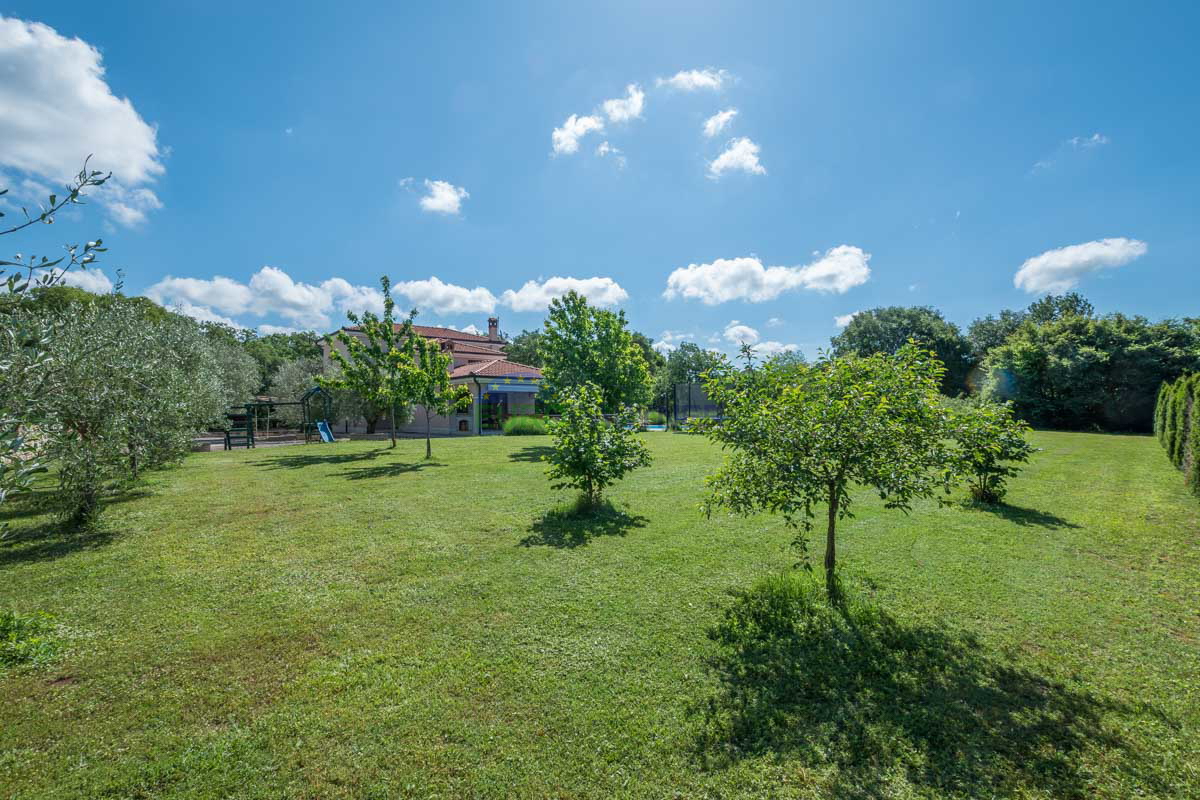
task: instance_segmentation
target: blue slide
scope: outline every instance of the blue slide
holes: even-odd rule
[[[326,420],[319,420],[316,424],[321,438],[322,442],[327,443],[332,443],[336,441]]]

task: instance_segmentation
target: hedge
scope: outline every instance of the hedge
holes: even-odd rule
[[[1184,376],[1171,383],[1165,383],[1160,390],[1155,412],[1155,431],[1171,462],[1184,473],[1186,483],[1196,495],[1200,495],[1200,373]]]

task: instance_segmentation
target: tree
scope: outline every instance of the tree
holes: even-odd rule
[[[991,315],[974,320],[969,327],[966,338],[973,357],[977,362],[981,362],[994,349],[1002,345],[1027,319],[1027,313],[1006,309],[1001,311],[998,317]]]
[[[684,341],[667,354],[665,366],[656,373],[653,391],[654,402],[658,408],[668,412],[673,405],[675,385],[700,382],[702,374],[720,366],[721,358],[719,354],[700,347],[694,343]]]
[[[318,341],[318,336],[313,332],[276,333],[260,336],[251,332],[243,339],[243,347],[258,365],[263,390],[271,384],[276,373],[283,365],[298,359],[320,358],[322,354]]]
[[[546,381],[558,400],[586,384],[591,384],[599,391],[602,408],[608,413],[624,405],[642,405],[649,399],[650,385],[648,366],[641,350],[627,329],[624,312],[611,312],[592,307],[582,295],[572,291],[552,301],[544,327],[542,350]]]
[[[953,477],[951,455],[945,441],[949,417],[937,391],[945,369],[935,354],[909,343],[893,354],[830,356],[824,353],[813,365],[793,365],[783,370],[769,363],[756,368],[747,356],[748,369],[736,370],[727,365],[705,382],[708,395],[725,409],[722,419],[703,424],[710,437],[731,451],[723,467],[708,479],[709,493],[704,505],[709,514],[717,507],[744,515],[762,510],[781,513],[789,526],[812,530],[815,505],[826,504],[825,580],[830,599],[838,597],[836,570],[836,527],[838,520],[851,515],[851,488],[858,483],[876,489],[888,508],[908,510],[913,499],[932,496],[939,487],[948,490]],[[803,531],[796,540],[807,551]]]
[[[542,351],[544,339],[543,332],[538,330],[524,330],[505,345],[505,357],[512,362],[535,367],[542,367],[544,363]]]
[[[438,342],[413,334],[408,347],[412,353],[413,360],[417,368],[414,401],[424,407],[426,426],[426,459],[432,459],[431,442],[431,416],[436,415],[447,416],[454,411],[464,409],[469,406],[471,399],[470,391],[467,386],[451,384],[449,374],[453,358],[448,354],[443,352]]]
[[[1157,388],[1186,372],[1200,369],[1200,337],[1192,326],[1173,320],[1151,323],[1144,318],[1114,314],[1099,318],[1069,314],[1048,323],[1023,325],[1001,346],[991,351],[984,365],[985,377],[983,397],[997,401],[1012,401],[1015,413],[1038,427],[1146,431],[1151,429]]]
[[[336,379],[338,375],[337,367],[318,356],[301,358],[284,363],[276,372],[268,392],[274,398],[284,401],[297,401],[310,389],[318,385],[321,377]],[[361,416],[360,404],[354,393],[344,389],[331,389],[331,420]],[[275,412],[277,418],[286,424],[297,426],[303,421],[303,412],[300,406],[278,406]]]
[[[634,469],[651,464],[647,447],[636,435],[638,420],[637,409],[623,405],[610,423],[602,414],[602,394],[596,387],[583,383],[562,396],[562,414],[560,419],[550,423],[550,432],[554,438],[548,473],[554,489],[575,488],[581,492],[583,503],[591,509],[601,504],[604,489]]]
[[[57,332],[57,322],[22,307],[33,291],[58,286],[68,270],[93,264],[106,249],[99,238],[83,245],[69,244],[64,247],[65,255],[55,258],[33,255],[0,261],[0,311],[5,317],[0,340],[0,435],[0,504],[15,495],[28,490],[34,477],[47,468],[45,450],[26,434],[42,420],[44,401],[68,389],[56,364],[50,359],[49,350]],[[81,205],[88,190],[104,186],[110,175],[89,169],[86,159],[83,168],[67,186],[64,194],[51,194],[37,215],[30,215],[23,207],[24,221],[0,229],[0,236],[12,235],[38,223],[52,224],[57,213],[67,207]],[[8,189],[2,188],[0,196],[7,195]]]
[[[368,310],[360,315],[348,311],[347,317],[354,326],[353,333],[344,329],[324,338],[330,345],[330,357],[341,370],[336,377],[319,377],[319,384],[327,389],[350,389],[368,402],[389,409],[391,425],[390,438],[392,448],[396,447],[397,405],[406,407],[412,404],[418,379],[412,357],[411,341],[414,310],[400,323],[395,322],[395,304],[390,292],[390,279],[385,275],[381,279],[383,299],[383,316],[378,316]],[[345,349],[344,354],[336,345]]]
[[[1030,428],[1025,422],[1014,418],[1010,405],[983,402],[973,405],[953,417],[950,434],[956,444],[960,471],[967,479],[970,492],[975,500],[989,504],[1001,502],[1006,493],[1006,479],[1020,473],[1014,464],[1027,462],[1034,449],[1025,438]]]
[[[1071,292],[1061,295],[1048,295],[1032,303],[1025,312],[1026,319],[1037,325],[1054,322],[1071,316],[1089,318],[1094,316],[1094,306],[1077,292]]]
[[[965,390],[967,377],[974,365],[969,345],[956,325],[945,320],[940,312],[930,307],[902,307],[894,306],[874,309],[857,314],[840,334],[832,339],[834,356],[840,356],[852,353],[862,355],[897,353],[911,340],[935,353],[946,369],[942,379],[941,391],[948,396],[956,396]]]

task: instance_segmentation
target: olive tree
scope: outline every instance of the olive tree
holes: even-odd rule
[[[638,413],[635,407],[622,406],[611,421],[602,416],[602,391],[589,384],[584,384],[560,396],[561,418],[550,423],[550,432],[554,439],[548,472],[554,489],[573,488],[581,491],[581,498],[587,507],[594,508],[600,504],[605,489],[634,469],[650,465],[649,451],[637,435]]]
[[[825,573],[827,591],[831,599],[838,597],[836,570],[836,528],[839,520],[851,515],[853,486],[862,484],[876,490],[887,508],[907,510],[914,499],[932,496],[940,488],[950,491],[953,462],[945,440],[949,415],[938,394],[944,368],[935,354],[909,343],[893,354],[831,356],[824,354],[812,364],[754,366],[747,351],[748,368],[739,371],[729,366],[710,373],[705,385],[709,395],[724,410],[721,419],[704,423],[709,436],[730,451],[722,468],[708,479],[707,512],[719,507],[742,515],[763,510],[782,514],[789,525],[803,529],[796,541],[807,551],[804,533],[812,529],[816,506],[825,505],[826,520]]]

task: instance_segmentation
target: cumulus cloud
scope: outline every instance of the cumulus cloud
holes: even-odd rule
[[[753,345],[759,341],[760,335],[758,331],[751,327],[741,323],[736,320],[732,320],[724,329],[723,336],[727,341],[738,345],[749,344]]]
[[[723,152],[709,164],[708,172],[710,177],[715,179],[730,171],[739,170],[751,174],[766,174],[766,170],[759,161],[760,147],[747,137],[742,137],[730,141]]]
[[[89,269],[73,269],[61,274],[60,282],[66,285],[76,287],[95,294],[106,294],[113,290],[114,284],[98,267]]]
[[[625,122],[641,117],[645,102],[645,92],[636,84],[631,83],[626,87],[627,97],[607,100],[603,102],[602,108],[610,122],[617,123]]]
[[[824,292],[843,293],[866,282],[870,278],[869,254],[854,246],[842,245],[831,249],[810,264],[796,267],[776,266],[765,267],[757,257],[718,259],[711,263],[694,264],[674,270],[669,276],[664,298],[698,299],[709,306],[735,300],[761,302],[772,300],[787,291],[801,289]]]
[[[452,325],[445,326],[451,329],[465,333],[476,335],[485,335],[485,332],[476,327],[474,324],[469,324],[464,327],[459,327]]]
[[[1148,249],[1146,242],[1128,238],[1107,238],[1047,251],[1024,262],[1014,277],[1014,285],[1029,293],[1062,292],[1077,286],[1081,278],[1089,274],[1107,269],[1118,268],[1144,255]]]
[[[655,81],[657,86],[684,91],[713,90],[719,90],[731,79],[729,73],[722,69],[711,68],[683,70],[668,78],[659,78]]]
[[[181,301],[173,304],[170,308],[176,312],[190,317],[200,322],[212,322],[227,325],[236,329],[244,329],[242,325],[229,317],[218,314],[211,309],[203,306],[197,306],[187,302]]]
[[[47,25],[0,17],[0,109],[0,165],[56,183],[68,180],[80,170],[84,157],[93,156],[89,167],[113,172],[112,180],[94,195],[120,224],[137,224],[144,221],[147,212],[161,207],[161,202],[146,185],[164,172],[156,130],[142,119],[129,99],[115,96],[106,82],[101,52],[81,39],[65,37]]]
[[[772,317],[767,320],[766,325],[768,327],[779,327],[785,324],[783,320],[776,317]]]
[[[623,169],[626,165],[626,158],[623,151],[613,146],[607,141],[603,141],[596,149],[595,154],[599,157],[611,156],[619,168]]]
[[[420,207],[426,211],[454,215],[459,214],[461,209],[461,203],[471,195],[463,188],[455,186],[446,181],[425,179],[424,184],[429,194],[420,199]]]
[[[296,328],[288,326],[280,326],[269,324],[262,324],[257,327],[258,332],[263,335],[286,334],[298,333],[300,330]],[[288,129],[289,134],[291,129]]]
[[[599,116],[593,115],[580,116],[573,114],[567,118],[562,127],[555,128],[552,133],[552,145],[554,154],[572,154],[577,152],[579,148],[579,140],[588,133],[603,131],[604,127],[603,121]]]
[[[714,137],[723,131],[731,123],[733,119],[739,112],[734,107],[726,110],[721,111],[706,119],[703,125],[703,132],[706,137],[710,138]]]
[[[839,328],[844,328],[850,324],[850,322],[862,311],[855,311],[844,315],[835,316],[834,319],[835,326]]]
[[[614,306],[624,302],[628,297],[628,293],[612,279],[607,277],[595,277],[583,279],[556,276],[542,281],[528,281],[518,290],[507,290],[502,294],[499,302],[517,312],[545,310],[553,299],[563,296],[570,291],[574,291],[586,297],[592,304],[603,307]]]
[[[393,284],[394,291],[405,296],[419,309],[426,309],[445,314],[479,312],[490,313],[494,310],[497,301],[494,295],[488,289],[481,287],[469,288],[446,283],[432,276],[426,280],[403,282]]]

